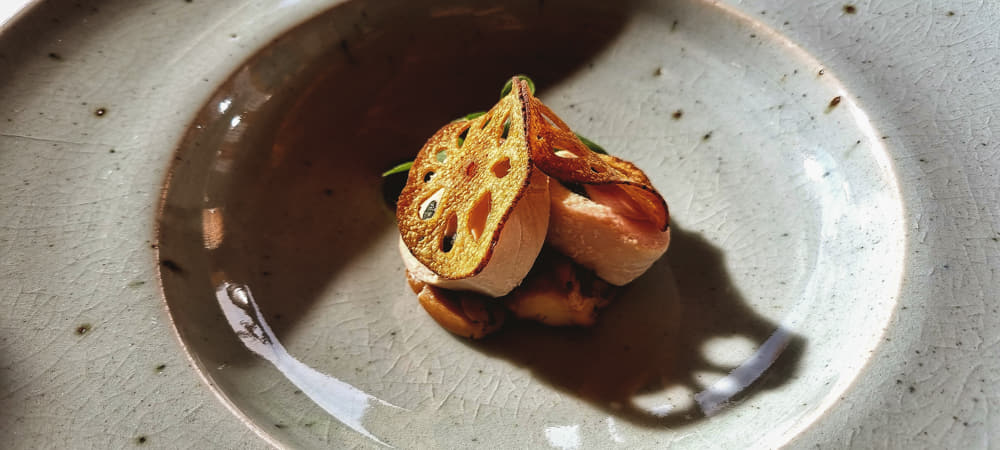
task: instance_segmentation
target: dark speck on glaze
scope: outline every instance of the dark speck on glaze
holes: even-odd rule
[[[76,328],[75,332],[79,335],[84,335],[90,331],[92,327],[89,323],[84,323],[86,324],[82,324]]]
[[[826,114],[830,112],[834,109],[841,103],[842,97],[840,96],[836,96],[830,101],[826,110]]]
[[[853,5],[848,4],[843,6],[843,12],[847,14],[854,14],[857,12],[857,8]]]

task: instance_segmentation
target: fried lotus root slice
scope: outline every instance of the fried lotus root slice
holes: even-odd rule
[[[453,334],[473,339],[479,339],[500,329],[504,324],[507,313],[501,302],[484,296],[467,292],[451,291],[426,284],[419,284],[418,300],[427,313],[441,326]],[[413,278],[408,274],[408,279],[414,288]]]
[[[627,197],[637,216],[649,221],[660,231],[665,231],[669,225],[669,214],[666,202],[642,171],[631,163],[606,155],[598,154],[590,150],[554,112],[533,96],[525,83],[519,80],[517,92],[525,106],[525,131],[532,162],[546,174],[563,183],[590,185],[604,185],[608,188],[621,190]]]
[[[528,190],[534,170],[525,142],[522,106],[515,91],[503,98],[485,114],[472,120],[461,120],[447,124],[429,139],[417,155],[397,206],[397,217],[401,236],[406,246],[417,260],[441,278],[456,280],[474,276],[482,271],[490,261],[502,231],[513,210]],[[530,270],[531,260],[522,271]],[[532,259],[541,246],[539,242]]]
[[[593,272],[572,262],[569,258],[554,251],[548,250],[543,253],[523,284],[503,299],[505,306],[518,318],[537,321],[552,326],[590,326],[596,323],[599,310],[608,305],[617,295],[619,289],[598,278]]]
[[[440,277],[417,260],[410,251],[401,236],[399,240],[399,250],[405,266],[413,278],[422,282],[446,289],[464,291],[472,291],[492,297],[499,297],[507,294],[521,282],[530,269],[546,239],[549,224],[551,201],[549,195],[549,178],[536,169],[532,174],[527,191],[517,204],[505,223],[497,244],[493,250],[493,257],[484,269],[473,277],[458,279],[448,279]]]

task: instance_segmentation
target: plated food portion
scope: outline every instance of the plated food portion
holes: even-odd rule
[[[397,203],[396,215],[400,233],[399,247],[411,287],[428,313],[448,331],[475,339],[500,329],[508,314],[556,326],[594,324],[598,311],[612,301],[619,287],[642,275],[666,250],[670,241],[668,204],[636,165],[607,154],[601,148],[577,134],[534,95],[532,82],[524,76],[515,76],[502,91],[500,101],[485,113],[474,113],[445,125],[426,142],[409,168],[408,178]]]

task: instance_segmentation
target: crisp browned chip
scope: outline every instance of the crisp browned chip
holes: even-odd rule
[[[597,277],[594,272],[576,264],[567,257],[555,251],[544,251],[523,284],[507,296],[501,299],[507,308],[518,318],[537,321],[552,326],[590,326],[596,323],[599,310],[608,305],[618,293],[618,289]]]
[[[423,288],[426,284],[426,283],[414,277],[412,273],[408,270],[406,270],[406,278],[408,285],[415,294],[419,294]]]
[[[637,209],[661,231],[666,230],[669,224],[669,214],[665,201],[642,171],[630,162],[591,151],[554,112],[532,95],[525,82],[517,79],[516,88],[525,112],[525,132],[532,161],[543,172],[561,182],[592,185],[613,185],[625,192],[631,199]]]
[[[468,292],[451,291],[424,284],[417,292],[419,301],[427,313],[441,326],[452,333],[473,339],[479,339],[500,329],[503,325],[507,314],[502,303],[488,297]]]
[[[482,271],[490,260],[505,223],[517,203],[525,193],[534,169],[526,146],[522,105],[518,93],[513,91],[483,115],[475,119],[456,121],[445,126],[429,139],[417,155],[397,204],[397,218],[402,239],[416,259],[444,279],[461,279],[473,276]]]

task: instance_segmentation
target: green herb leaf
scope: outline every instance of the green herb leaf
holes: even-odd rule
[[[480,112],[475,112],[468,114],[467,115],[463,117],[463,119],[468,120],[472,120],[482,116],[486,114],[486,111],[478,111]]]
[[[475,119],[482,116],[486,114],[486,111],[481,111],[477,112],[474,112],[466,115],[460,118],[454,120],[451,122],[457,122],[471,120]]]
[[[536,91],[534,82],[527,76],[519,73],[516,77],[527,82],[529,90],[533,96]],[[507,80],[501,91],[500,99],[501,99],[507,96],[511,91],[513,86],[511,80]]]
[[[399,164],[383,173],[382,172],[382,177],[388,177],[388,176],[409,171],[413,164],[413,161],[410,161]]]
[[[437,161],[440,162],[444,162],[447,157],[447,150],[442,150],[435,155]],[[412,161],[411,164],[412,166]]]
[[[575,133],[577,137],[581,140],[581,142],[585,145],[592,151],[596,153],[603,154],[608,154],[606,150],[602,147],[596,143],[581,135],[577,133]]]

